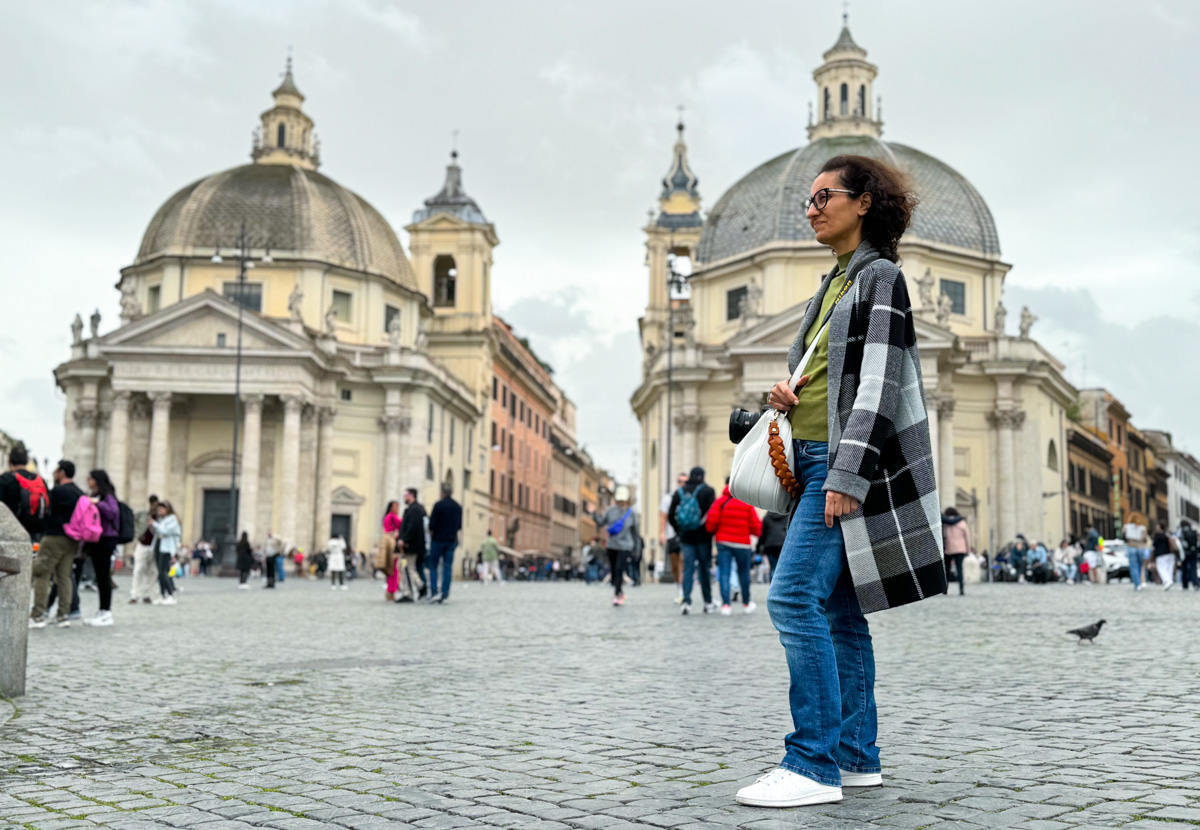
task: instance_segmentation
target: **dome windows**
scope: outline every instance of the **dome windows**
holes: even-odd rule
[[[860,85],[858,92],[858,101],[855,115],[859,117],[867,117],[867,103],[866,85]]]
[[[281,148],[286,148],[286,127],[282,122],[277,125],[277,146]]]
[[[839,113],[841,116],[845,116],[849,114],[849,88],[847,83],[842,83],[840,86],[840,96]]]

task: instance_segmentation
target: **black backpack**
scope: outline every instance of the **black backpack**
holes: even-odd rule
[[[119,517],[117,537],[118,544],[125,544],[134,541],[136,520],[133,510],[126,504],[122,502],[118,502],[119,512]]]
[[[1182,537],[1184,544],[1185,552],[1190,553],[1196,553],[1198,546],[1199,539],[1196,529],[1188,527],[1182,530]]]

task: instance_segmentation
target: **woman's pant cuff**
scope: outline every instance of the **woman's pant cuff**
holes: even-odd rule
[[[781,768],[803,776],[820,784],[832,787],[841,787],[840,776],[835,779],[828,776],[819,774],[810,768],[790,762],[785,759],[779,766]]]

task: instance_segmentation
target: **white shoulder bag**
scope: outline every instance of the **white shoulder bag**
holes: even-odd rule
[[[772,409],[763,414],[755,425],[736,447],[730,473],[730,490],[732,496],[755,507],[776,513],[788,514],[794,500],[800,497],[801,487],[793,475],[794,452],[789,414]],[[831,309],[797,366],[789,381],[790,388],[795,389],[827,328],[834,309]],[[847,283],[835,303],[835,307],[851,286]]]

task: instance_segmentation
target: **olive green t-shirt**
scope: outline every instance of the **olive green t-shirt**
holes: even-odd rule
[[[797,403],[789,413],[793,439],[798,439],[823,442],[828,440],[828,337],[826,328],[804,372],[809,378],[808,383],[799,391]],[[820,311],[805,337],[805,348],[811,347],[813,339],[821,329],[821,323],[833,307],[845,283],[847,266],[853,255],[853,251],[837,257],[838,270],[824,294]]]

